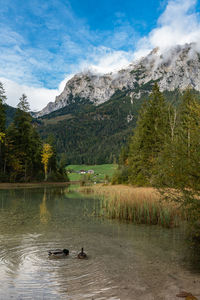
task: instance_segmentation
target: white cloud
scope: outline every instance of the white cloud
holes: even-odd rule
[[[94,52],[90,57],[88,61],[82,61],[79,67],[81,71],[90,70],[93,72],[103,74],[117,71],[118,70],[129,64],[133,59],[133,52],[120,51],[114,50],[104,47],[98,47],[100,48],[96,48]]]
[[[48,102],[53,101],[54,101],[56,96],[60,94],[63,90],[66,83],[73,75],[71,77],[71,75],[67,77],[60,83],[58,89],[52,89],[40,88],[23,85],[21,85],[11,80],[4,78],[0,77],[0,82],[2,82],[7,96],[7,104],[12,105],[10,106],[16,107],[19,101],[19,99],[23,93],[27,95],[31,108],[32,111],[36,111],[40,110],[46,106]]]
[[[91,71],[99,73],[109,73],[120,69],[129,64],[133,59],[137,59],[147,54],[155,47],[159,47],[161,51],[165,50],[170,47],[178,44],[182,45],[186,43],[196,42],[200,44],[200,28],[199,15],[195,10],[196,0],[169,0],[165,10],[158,20],[157,25],[147,36],[138,40],[135,51],[112,50],[117,44],[122,45],[126,42],[131,46],[131,42],[127,39],[134,39],[134,31],[131,32],[129,25],[127,32],[122,31],[113,33],[113,42],[111,37],[104,43],[108,43],[110,39],[110,48],[104,46],[92,47],[92,43],[89,43],[91,39],[91,33],[85,30],[84,39],[87,32],[89,35],[88,40],[88,59],[84,60],[80,58],[79,63],[68,65],[69,72],[75,73],[90,69]],[[37,49],[37,55],[40,59],[36,61],[31,51],[26,53],[22,51],[20,46],[25,42],[21,38],[14,52],[5,50],[1,55],[1,60],[6,62],[0,73],[0,79],[4,84],[8,100],[7,103],[16,107],[18,100],[22,93],[27,94],[31,105],[31,110],[39,110],[46,106],[48,102],[55,100],[55,96],[59,94],[63,89],[66,83],[73,75],[69,75],[62,81],[57,89],[50,89],[39,87],[35,87],[31,86],[30,82],[38,86],[39,81],[34,82],[34,77],[31,73],[31,68],[27,67],[25,63],[24,56],[29,59],[29,64],[42,70],[45,66],[45,70],[51,72],[62,67],[66,59],[62,56],[53,63],[53,59],[48,51],[44,53]],[[63,44],[62,53],[65,53],[66,48],[76,54],[80,53],[81,45],[78,49],[76,44],[66,35]],[[18,37],[14,32],[10,32],[9,44],[14,44]],[[26,80],[26,85],[21,85],[17,83],[17,77],[21,83],[24,77]],[[17,69],[12,67],[14,61]],[[45,57],[49,57],[49,61],[45,61]],[[10,60],[7,62],[6,60],[8,56]],[[84,47],[81,51],[86,51]],[[8,79],[6,79],[4,73]]]
[[[159,47],[161,51],[165,49],[178,44],[181,45],[193,42],[200,43],[200,28],[199,15],[194,11],[197,0],[170,0],[165,10],[158,20],[158,26],[150,32],[148,36],[143,38],[139,40],[135,54],[136,59],[140,57],[145,55],[155,47]]]
[[[196,0],[169,0],[166,8],[159,18],[157,23],[157,27],[152,30],[148,35],[138,40],[135,51],[117,51],[104,47],[97,48],[93,55],[91,55],[88,61],[80,62],[79,70],[89,69],[94,72],[101,73],[107,73],[118,70],[128,65],[131,61],[136,60],[146,55],[155,48],[159,47],[161,52],[175,45],[183,45],[187,43],[195,42],[200,45],[200,27],[199,14],[195,10]],[[133,39],[133,34],[130,35]]]
[[[67,75],[64,80],[61,81],[58,88],[58,94],[60,94],[63,90],[68,80],[69,80],[76,74],[69,74],[71,75]]]

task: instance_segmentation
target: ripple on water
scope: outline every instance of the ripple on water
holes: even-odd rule
[[[103,272],[102,262],[89,256],[87,260],[78,260],[77,255],[78,251],[74,250],[70,251],[70,255],[60,259],[56,258],[51,260],[48,256],[48,249],[52,249],[51,243],[42,241],[41,235],[25,235],[22,240],[22,236],[15,236],[15,238],[8,236],[6,237],[7,249],[0,238],[0,256],[8,282],[8,286],[12,286],[15,281],[15,292],[23,299],[31,299],[33,291],[38,299],[41,297],[48,297],[48,299],[57,299],[67,294],[69,298],[78,300],[85,299],[112,299],[114,300],[119,299],[113,295],[116,288],[112,281],[105,277],[105,273]],[[55,241],[54,245],[59,246],[60,242]],[[69,249],[72,249],[72,245],[70,245]],[[43,290],[42,294],[40,290]]]
[[[60,193],[53,193],[51,189],[45,191],[41,189],[37,192],[29,190],[25,193],[18,191],[16,201],[14,191],[10,197],[8,191],[0,206],[0,300],[15,299],[43,299],[47,300],[56,299],[79,300],[130,300],[134,299],[141,300],[171,300],[181,289],[190,290],[198,295],[200,280],[200,276],[187,270],[182,260],[184,248],[182,236],[178,240],[176,235],[171,231],[156,227],[134,226],[106,220],[96,219],[89,213],[93,206],[92,200],[71,198]],[[62,259],[52,259],[48,257],[48,249],[65,248],[70,249],[70,255]],[[88,260],[77,260],[77,255],[83,244],[86,248]],[[87,207],[88,216],[83,213]]]

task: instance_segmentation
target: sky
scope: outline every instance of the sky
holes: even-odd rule
[[[88,70],[102,74],[116,71],[126,66],[131,62],[149,53],[153,48],[158,47],[162,50],[177,44],[183,44],[193,42],[200,43],[200,0],[104,0],[98,1],[86,0],[0,0],[0,80],[3,84],[7,95],[7,104],[16,106],[23,92],[27,95],[32,111],[42,110],[50,101],[55,101],[55,96],[61,93],[67,81],[76,73]]]

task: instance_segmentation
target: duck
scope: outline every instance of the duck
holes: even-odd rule
[[[68,254],[69,256],[69,250],[67,249],[62,249],[64,250],[58,249],[54,250],[48,251],[48,255],[52,257],[58,257],[58,258],[67,256]]]
[[[176,297],[185,298],[185,300],[198,300],[195,296],[190,293],[183,291],[181,292],[180,293],[176,295]]]
[[[85,254],[83,251],[85,249],[82,248],[80,254],[79,252],[78,256],[79,259],[83,259],[87,258],[86,252]]]

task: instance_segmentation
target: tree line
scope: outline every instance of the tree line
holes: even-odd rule
[[[30,110],[29,103],[26,95],[24,94],[20,97],[16,112],[12,123],[6,129],[6,117],[5,106],[4,106],[6,99],[5,91],[2,83],[0,83],[0,182],[20,182],[41,181],[45,180],[54,181],[63,181],[68,180],[63,167],[58,165],[56,157],[56,151],[51,137],[48,137],[45,142],[42,141],[32,122],[32,118],[29,112]]]
[[[113,183],[127,183],[138,186],[154,186],[160,190],[164,198],[168,200],[177,202],[185,211],[190,224],[193,238],[200,242],[200,102],[196,93],[189,88],[183,92],[179,103],[172,104],[166,101],[157,84],[155,84],[148,100],[143,104],[139,114],[137,124],[127,146],[122,149],[119,159],[119,168],[113,178]]]

